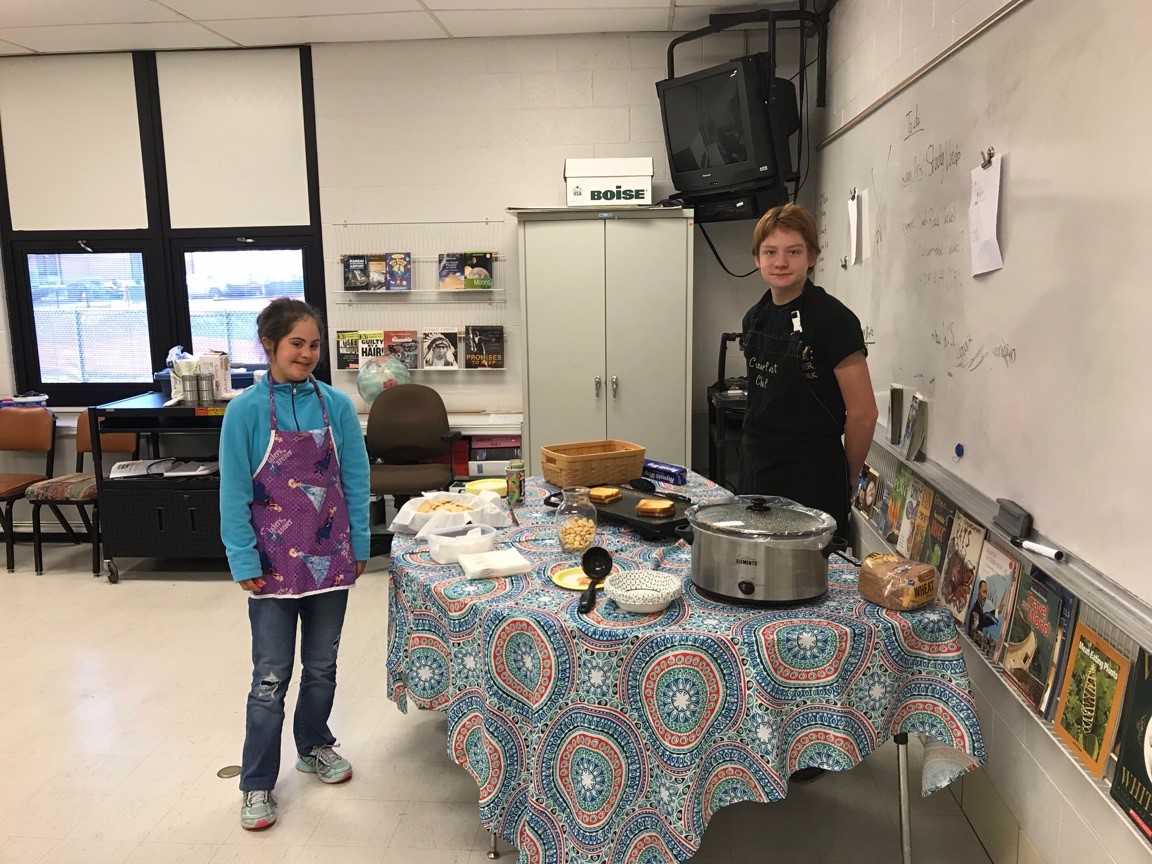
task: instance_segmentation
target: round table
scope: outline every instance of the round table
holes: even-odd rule
[[[645,616],[623,612],[604,596],[586,617],[576,612],[579,595],[553,586],[548,574],[579,562],[559,549],[552,512],[542,501],[552,488],[530,477],[518,526],[502,530],[497,547],[514,546],[535,565],[528,575],[492,580],[466,580],[458,566],[433,563],[425,542],[398,536],[394,540],[389,597],[388,695],[404,711],[408,703],[448,713],[448,752],[479,784],[479,819],[487,829],[515,844],[525,862],[681,862],[694,855],[710,818],[728,803],[782,800],[791,773],[805,766],[847,771],[889,739],[918,733],[926,743],[923,794],[942,788],[986,758],[955,624],[947,611],[935,605],[904,614],[879,608],[858,596],[855,566],[833,558],[828,595],[816,603],[785,609],[737,606],[701,596],[690,581],[690,548],[682,543],[645,542],[629,530],[602,522],[597,538],[621,569],[659,569],[684,576],[684,596],[662,612]],[[695,474],[687,487],[675,488],[697,501],[720,500],[729,494]]]

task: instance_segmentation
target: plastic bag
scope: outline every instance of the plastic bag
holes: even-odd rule
[[[866,600],[892,610],[905,611],[921,607],[932,601],[937,594],[937,571],[933,566],[911,561],[897,555],[876,553],[868,556],[863,562],[859,576],[859,592]]]
[[[414,534],[422,538],[436,533],[470,524],[489,525],[495,528],[504,528],[512,523],[505,501],[493,492],[483,492],[476,495],[438,491],[425,493],[420,497],[409,500],[399,511],[389,527],[392,533]],[[451,505],[449,509],[429,509],[442,502]]]

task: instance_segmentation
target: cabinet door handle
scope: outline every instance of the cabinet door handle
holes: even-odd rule
[[[610,380],[611,380],[611,385],[613,399],[617,397],[619,381],[617,376],[612,376]]]
[[[602,380],[601,376],[594,376],[594,389],[596,398],[599,398],[601,390],[602,384]]]

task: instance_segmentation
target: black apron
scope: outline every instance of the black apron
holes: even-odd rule
[[[786,338],[760,326],[744,334],[745,352],[749,359],[749,386],[764,390],[754,395],[774,416],[784,421],[767,430],[750,414],[744,426],[741,445],[741,494],[780,495],[829,514],[838,522],[838,536],[848,537],[850,488],[847,460],[842,441],[843,423],[820,399],[809,380],[817,372],[811,349],[804,340],[802,320],[798,320],[792,333]],[[815,429],[787,430],[787,418],[814,414],[827,418]]]

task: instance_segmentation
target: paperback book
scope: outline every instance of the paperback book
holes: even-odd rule
[[[392,253],[386,254],[386,274],[385,289],[389,291],[410,291],[412,286],[412,268],[410,252]]]
[[[999,661],[1012,615],[1012,611],[1021,569],[1020,561],[989,539],[982,548],[967,616],[966,631],[978,649],[993,662]]]
[[[904,433],[901,442],[905,458],[911,461],[916,461],[926,441],[927,425],[927,401],[921,394],[915,393],[909,407]]]
[[[497,325],[466,325],[464,337],[465,341],[464,356],[466,369],[503,369],[505,364],[504,339],[504,327]]]
[[[1097,777],[1103,776],[1122,706],[1131,662],[1095,631],[1079,622],[1074,630],[1068,664],[1054,723],[1054,732],[1082,759],[1090,773]]]
[[[917,479],[910,480],[910,482],[902,511],[900,528],[897,537],[896,548],[899,553],[907,558],[913,558],[914,537],[917,523],[923,509],[924,513],[923,521],[926,529],[927,519],[930,513],[933,490]]]
[[[446,370],[459,369],[458,355],[459,347],[458,343],[459,335],[456,331],[427,331],[422,334],[422,365],[424,369],[433,369]]]
[[[419,334],[414,330],[383,331],[383,338],[388,354],[402,361],[407,368],[411,370],[419,368],[420,349]]]
[[[955,506],[937,492],[932,503],[932,509],[923,546],[918,559],[937,568],[937,572],[942,572],[942,567],[956,511]]]
[[[387,282],[387,271],[388,265],[387,256],[383,255],[368,255],[368,289],[372,291],[382,291],[386,290]]]
[[[1119,733],[1120,743],[1117,768],[1111,787],[1112,796],[1148,841],[1152,842],[1152,722],[1152,655],[1142,649],[1131,671]]]
[[[337,370],[355,370],[359,368],[359,331],[343,331],[337,331]]]
[[[1010,682],[1041,717],[1047,712],[1055,687],[1057,666],[1062,647],[1070,635],[1065,626],[1064,604],[1073,602],[1072,596],[1042,571],[1033,567],[1030,571],[1021,575],[1007,639],[1004,646],[1001,662]]]
[[[388,352],[385,344],[383,331],[374,330],[372,331],[359,331],[359,362],[361,366],[368,360],[386,356]]]
[[[951,612],[957,622],[963,624],[967,615],[978,564],[987,531],[961,512],[956,511],[940,578],[940,600]]]
[[[349,255],[343,257],[344,291],[361,291],[368,290],[369,284],[368,257],[363,255]]]
[[[903,521],[904,510],[903,510],[912,479],[911,470],[902,465],[898,470],[897,475],[890,489],[888,504],[888,528],[884,538],[890,543],[895,544]]]
[[[489,289],[493,288],[493,252],[464,252],[462,253],[447,253],[439,255],[439,287],[443,290],[468,290]]]

